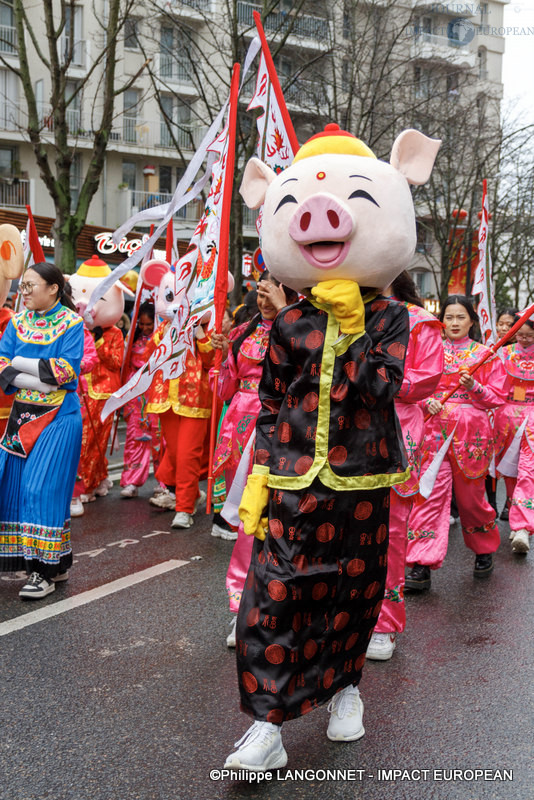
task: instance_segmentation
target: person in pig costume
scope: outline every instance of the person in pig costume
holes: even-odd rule
[[[246,533],[256,535],[251,563],[238,614],[236,655],[242,709],[255,720],[227,759],[224,768],[258,771],[285,766],[287,759],[281,736],[281,724],[329,702],[328,739],[347,742],[363,737],[363,706],[358,689],[367,647],[381,607],[386,576],[390,487],[406,480],[409,472],[393,400],[403,381],[403,363],[410,329],[406,307],[379,294],[410,263],[416,245],[415,216],[409,185],[427,181],[440,143],[412,130],[402,132],[394,143],[389,164],[381,161],[357,138],[333,124],[301,146],[291,166],[278,175],[255,157],[246,166],[241,192],[249,208],[264,204],[261,246],[266,265],[274,277],[306,296],[304,300],[281,311],[274,322],[259,391],[262,407],[257,420],[254,466],[241,500],[240,513]]]
[[[105,496],[112,485],[107,476],[108,463],[105,453],[113,421],[112,415],[102,422],[101,411],[108,397],[120,387],[120,374],[124,353],[124,340],[121,332],[115,325],[124,311],[124,294],[132,295],[131,291],[118,281],[95,305],[91,311],[89,321],[85,320],[88,327],[92,332],[98,356],[98,364],[83,376],[88,390],[83,395],[82,410],[83,426],[82,449],[73,499],[73,510],[80,515],[79,503],[94,500],[96,495]],[[92,293],[99,284],[111,271],[109,266],[97,256],[93,256],[79,266],[76,273],[69,277],[73,300],[80,315],[84,315]]]

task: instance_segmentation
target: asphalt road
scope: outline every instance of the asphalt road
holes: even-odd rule
[[[367,662],[360,688],[365,706],[366,737],[349,745],[326,740],[327,713],[324,707],[284,726],[284,743],[289,756],[288,767],[260,786],[243,780],[210,779],[250,723],[239,711],[234,655],[225,645],[229,619],[223,580],[233,544],[210,537],[210,519],[200,512],[189,531],[171,531],[172,513],[152,510],[147,501],[153,486],[152,478],[137,499],[122,500],[116,485],[109,495],[86,507],[85,516],[72,522],[75,561],[70,580],[41,602],[21,601],[17,595],[23,576],[0,575],[0,800],[211,800],[305,798],[384,800],[485,799],[527,800],[534,797],[533,740],[533,696],[534,646],[531,604],[534,553],[522,558],[510,553],[507,523],[501,523],[502,542],[494,573],[487,581],[472,578],[473,556],[464,546],[458,525],[452,526],[449,551],[443,568],[434,575],[431,592],[407,599],[408,626],[390,663]]]

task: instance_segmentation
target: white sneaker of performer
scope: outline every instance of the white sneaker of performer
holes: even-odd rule
[[[265,721],[255,721],[242,738],[235,743],[237,750],[228,756],[224,765],[224,769],[243,769],[253,772],[263,772],[267,770],[284,767],[287,763],[287,754],[282,743],[280,726]]]
[[[327,737],[333,741],[353,741],[361,738],[365,732],[362,721],[363,711],[363,704],[357,687],[351,685],[334,695],[327,708],[331,715],[327,731]]]

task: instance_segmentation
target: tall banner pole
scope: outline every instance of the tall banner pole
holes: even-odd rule
[[[228,128],[223,196],[221,214],[219,255],[214,294],[215,320],[215,333],[222,333],[222,323],[227,296],[228,282],[228,258],[230,214],[234,177],[236,126],[239,85],[240,65],[236,63],[233,68],[230,92],[230,99],[228,117]],[[209,459],[207,487],[207,498],[206,513],[211,513],[211,500],[213,484],[213,464],[216,430],[218,421],[216,417],[218,380],[222,361],[222,350],[216,350],[213,371],[214,380],[210,426]]]

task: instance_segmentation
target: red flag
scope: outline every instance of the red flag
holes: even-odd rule
[[[39,239],[33,216],[31,211],[31,207],[28,205],[26,206],[28,217],[28,237],[29,247],[33,256],[34,262],[35,263],[45,262],[45,257]]]

